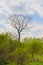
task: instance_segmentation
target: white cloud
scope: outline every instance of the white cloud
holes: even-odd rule
[[[31,30],[35,32],[36,31],[38,30],[43,31],[43,24],[39,24],[33,23],[34,27],[31,28]]]
[[[11,14],[12,12],[12,15],[15,11],[16,12],[19,13],[19,12],[24,13],[25,12],[27,14],[33,14],[35,10],[40,16],[43,16],[43,0],[1,0],[0,2],[0,6],[2,6],[4,10],[10,13]],[[19,8],[19,6],[21,6],[25,9],[23,11],[23,9],[18,11],[18,12],[17,11],[16,9],[16,11],[11,9],[13,8],[11,7],[14,7],[14,10],[16,7],[16,5],[18,10]],[[23,4],[25,5],[22,5]]]
[[[26,4],[25,2],[26,6],[25,4],[25,9],[27,13],[34,13],[35,10],[40,16],[43,16],[43,6],[40,6],[43,4],[42,0],[27,0]]]
[[[33,27],[28,30],[24,30],[21,34],[23,34],[21,36],[22,38],[27,37],[43,37],[43,24],[39,24],[33,23],[32,25]]]
[[[10,15],[12,12],[11,8],[6,4],[8,3],[4,1],[6,0],[1,0],[0,5],[0,13],[3,13],[8,14],[3,11],[5,11],[9,13]]]

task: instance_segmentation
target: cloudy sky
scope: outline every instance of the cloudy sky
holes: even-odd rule
[[[11,26],[7,24],[6,19],[7,21],[7,17],[16,13],[17,14],[21,14],[25,15],[23,14],[27,15],[31,15],[32,16],[32,20],[33,24],[34,27],[30,29],[29,30],[24,32],[23,30],[21,38],[22,37],[27,37],[25,36],[32,37],[43,37],[43,0],[0,0],[0,33],[3,32],[8,31],[12,31],[13,30]]]

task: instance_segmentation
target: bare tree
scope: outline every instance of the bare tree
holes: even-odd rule
[[[16,15],[17,14],[14,15],[9,17],[8,20],[9,20],[12,27],[15,28],[16,28],[16,29],[18,33],[18,39],[20,42],[20,36],[22,31],[27,28],[28,23],[26,23],[31,21],[31,17],[29,17],[27,21],[26,16]],[[30,27],[29,26],[29,28],[30,28]]]

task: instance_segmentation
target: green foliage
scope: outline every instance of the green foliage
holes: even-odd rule
[[[7,35],[9,34],[0,34],[0,65],[29,65],[31,63],[29,62],[36,61],[43,61],[43,40],[38,38],[37,39],[35,38],[31,39],[33,38],[26,38],[21,42],[17,40],[12,39]],[[33,64],[34,64],[34,63],[33,62]]]
[[[43,65],[43,62],[31,62],[30,65]]]
[[[14,62],[10,62],[6,65],[18,65]]]
[[[33,39],[30,45],[31,49],[30,48],[31,52],[36,53],[40,53],[41,49],[41,41],[38,39]]]
[[[31,40],[29,51],[32,56],[32,61],[34,56],[34,55],[39,54],[40,56],[42,48],[42,44],[40,40],[41,39],[32,39],[32,42]]]

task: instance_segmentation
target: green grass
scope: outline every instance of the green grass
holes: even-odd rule
[[[43,62],[33,62],[28,65],[43,65]]]

